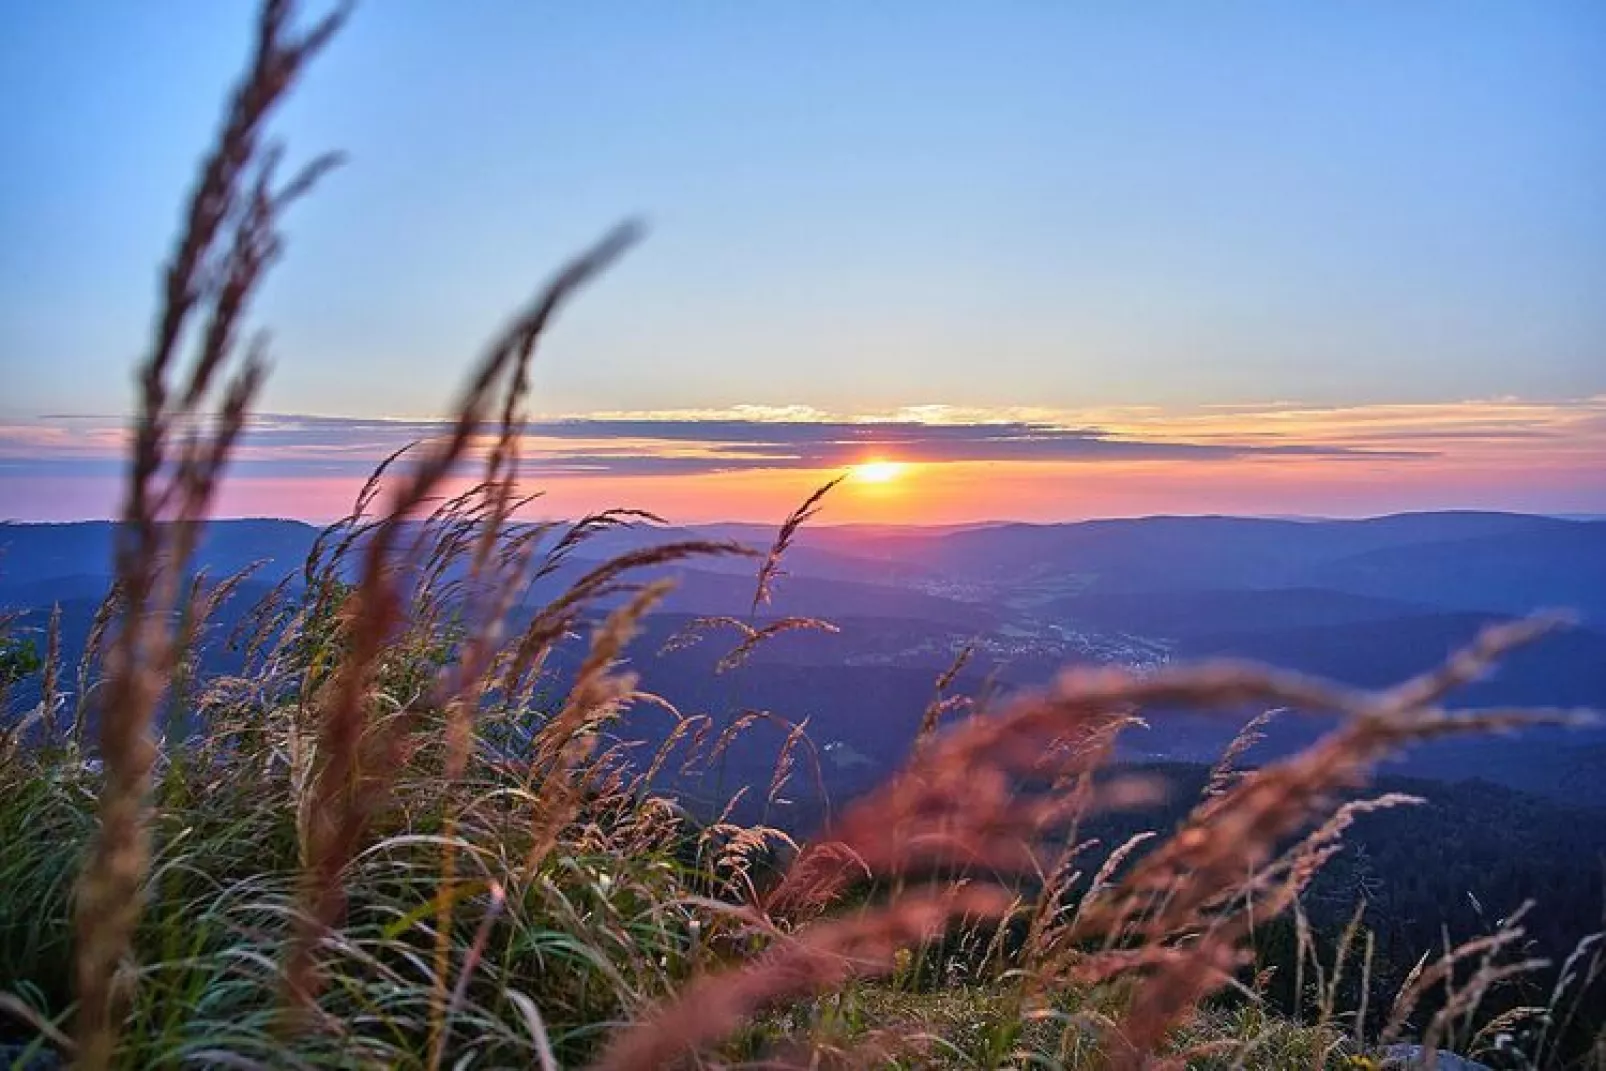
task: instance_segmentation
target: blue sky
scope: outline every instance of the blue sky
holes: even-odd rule
[[[364,418],[435,416],[481,340],[560,258],[625,214],[647,218],[650,240],[566,314],[541,359],[534,409],[555,416],[802,406],[840,418],[924,406],[1082,411],[1144,405],[1187,414],[1222,405],[1337,407],[1508,399],[1562,403],[1606,394],[1606,8],[1593,0],[1544,2],[774,4],[369,1],[313,69],[279,124],[295,156],[340,147],[352,160],[289,219],[290,248],[259,310],[276,339],[268,411]],[[182,191],[246,51],[251,13],[245,3],[174,0],[161,4],[11,4],[0,44],[0,110],[11,159],[0,182],[0,358],[7,367],[4,418],[122,413]]]

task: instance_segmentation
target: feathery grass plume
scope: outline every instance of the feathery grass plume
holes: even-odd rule
[[[107,633],[112,623],[119,614],[122,600],[122,586],[114,579],[96,608],[76,670],[76,692],[72,719],[71,746],[80,757],[84,752],[84,740],[92,695],[101,682],[93,677],[102,661]]]
[[[897,950],[935,937],[955,919],[996,917],[1008,907],[1008,897],[995,887],[961,886],[909,896],[890,908],[868,910],[808,927],[794,935],[780,934],[756,919],[756,925],[776,942],[748,967],[732,973],[711,975],[691,982],[671,1003],[643,1022],[620,1033],[592,1066],[595,1071],[659,1071],[695,1054],[700,1049],[729,1034],[761,1010],[787,1000],[837,988],[854,978],[891,972]]]
[[[969,722],[927,750],[893,782],[849,810],[822,839],[806,848],[762,905],[766,918],[821,912],[858,874],[917,873],[921,868],[952,863],[957,875],[940,889],[918,888],[852,917],[809,924],[750,965],[700,980],[658,1013],[621,1033],[597,1066],[611,1069],[657,1067],[728,1034],[747,1015],[774,1002],[806,994],[867,972],[885,972],[898,949],[937,936],[953,918],[997,919],[1014,909],[1015,895],[990,881],[959,881],[957,870],[1022,871],[1037,857],[1032,840],[1065,811],[1062,803],[1040,796],[1013,797],[1011,781],[1026,774],[1051,783],[1085,769],[1125,716],[1075,704],[1059,706],[1050,695],[1023,700],[994,720]],[[1134,779],[1100,787],[1095,794],[1105,805],[1130,802]]]
[[[665,655],[688,649],[701,642],[705,635],[719,628],[730,628],[745,636],[753,632],[752,626],[739,618],[721,615],[695,617],[678,629],[661,645],[658,651],[659,656]]]
[[[742,734],[754,725],[764,721],[781,723],[785,721],[767,711],[744,710],[729,722],[716,739],[709,753],[709,762],[719,759]],[[729,802],[726,804],[726,815],[730,810]]]
[[[500,647],[506,619],[518,594],[531,552],[528,541],[519,541],[507,557],[495,554],[513,514],[524,501],[517,498],[518,444],[525,420],[523,407],[534,340],[533,335],[519,351],[505,389],[496,444],[487,456],[484,480],[467,495],[479,494],[483,511],[477,510],[466,495],[449,504],[449,512],[463,517],[437,548],[438,563],[429,570],[423,585],[427,591],[438,583],[458,547],[472,538],[475,546],[469,568],[469,639],[455,666],[446,667],[436,684],[437,704],[445,708],[445,749],[442,773],[445,790],[442,820],[442,850],[434,961],[434,990],[430,1020],[429,1067],[438,1069],[444,1057],[452,1006],[461,1002],[456,993],[447,1001],[447,972],[450,962],[452,922],[456,900],[458,812],[452,790],[465,775],[473,742],[473,716],[481,704],[492,662]]]
[[[173,736],[175,728],[183,728],[185,711],[195,697],[192,692],[199,679],[200,640],[218,612],[267,562],[261,560],[247,564],[214,584],[208,584],[205,570],[199,570],[192,579],[188,594],[179,607],[179,618],[173,641],[172,667],[168,689],[168,715],[160,730],[160,737],[165,742]]]
[[[783,617],[759,628],[739,618],[725,615],[714,615],[694,618],[668,638],[658,651],[660,655],[677,652],[694,646],[715,629],[728,628],[738,633],[741,638],[736,646],[719,660],[715,667],[716,674],[721,674],[740,667],[757,647],[775,635],[798,630],[814,630],[837,635],[841,631],[835,624],[821,619],[805,617]]]
[[[286,600],[297,574],[296,569],[286,571],[259,596],[255,599],[229,630],[225,643],[226,649],[243,653],[245,665],[267,644],[278,630],[277,625],[283,621]]]
[[[800,744],[806,748],[809,754],[817,788],[829,814],[829,802],[826,796],[818,750],[806,731],[807,719],[798,724],[768,710],[743,710],[719,734],[707,757],[707,762],[711,764],[723,759],[728,751],[742,735],[758,724],[765,723],[773,725],[785,734],[772,769],[772,777],[766,799],[766,805],[774,802],[774,797],[788,778],[793,767],[792,754]],[[723,816],[727,819],[733,808],[728,801]]]
[[[1024,1049],[1033,1026],[1055,1019],[1063,1064],[1245,1060],[1274,1030],[1224,1039],[1177,1027],[1238,968],[1255,918],[1287,908],[1337,849],[1354,815],[1408,801],[1396,795],[1336,805],[1386,752],[1421,739],[1530,723],[1533,711],[1448,712],[1440,700],[1543,625],[1497,628],[1437,672],[1375,695],[1227,662],[1147,674],[1077,672],[982,719],[941,725],[966,699],[947,695],[970,649],[940,677],[906,768],[801,850],[783,830],[733,821],[746,786],[700,829],[649,785],[682,746],[685,762],[725,757],[740,733],[764,721],[785,731],[764,801],[776,803],[804,747],[823,781],[805,725],[749,710],[715,737],[712,721],[639,691],[620,663],[641,618],[666,590],[638,574],[697,555],[752,553],[734,544],[693,541],[632,550],[588,571],[504,643],[510,608],[597,532],[658,517],[611,509],[566,526],[518,525],[519,438],[533,349],[550,314],[633,239],[627,228],[569,267],[489,350],[445,437],[379,465],[345,519],[319,535],[302,569],[303,592],[287,577],[251,612],[241,675],[201,680],[192,642],[240,582],[186,584],[185,566],[260,379],[260,350],[238,342],[248,301],[277,252],[276,214],[327,168],[327,158],[276,189],[277,150],[259,150],[260,123],[344,13],[292,40],[288,2],[267,0],[255,58],[191,205],[144,372],[115,590],[98,611],[80,668],[72,744],[0,765],[1,820],[0,884],[26,886],[0,906],[0,939],[20,941],[31,964],[70,956],[68,919],[77,918],[78,1041],[64,1035],[70,979],[48,996],[28,978],[0,1006],[82,1066],[408,1066],[557,1064],[595,1055],[597,1024],[656,1007],[601,1051],[602,1068],[652,1068],[698,1055],[734,1033],[791,1035],[776,1059],[839,1066],[950,1054],[983,1067],[1053,1057]],[[1300,756],[1244,775],[1231,772],[1266,716],[1251,722],[1215,769],[1205,796],[1174,837],[1137,859],[1153,835],[1138,834],[1107,855],[1082,897],[1085,815],[1154,799],[1152,779],[1107,774],[1116,735],[1148,705],[1239,709],[1253,703],[1337,712],[1349,722]],[[1424,1039],[1478,1045],[1529,1007],[1471,1029],[1487,993],[1537,964],[1517,957],[1520,913],[1491,938],[1419,965],[1396,1001],[1397,1033],[1436,985],[1445,988]],[[870,1032],[833,1029],[869,1009],[858,980],[888,975],[908,997],[934,965],[968,981],[978,955],[986,980],[1021,983],[991,1001],[974,1050],[893,1016]],[[830,625],[799,617],[757,624],[793,540],[840,476],[794,511],[761,564],[749,620],[705,619],[742,637],[717,669],[732,670],[773,634]],[[528,702],[547,654],[607,600],[623,600],[596,628],[573,687],[551,717]],[[1336,1052],[1335,1004],[1361,916],[1356,912],[1327,970],[1299,914],[1301,965],[1315,968],[1322,1021],[1292,1066]],[[82,736],[90,709],[103,709],[101,826],[73,906],[68,846],[92,839]],[[642,773],[608,728],[627,703],[665,708],[676,722]],[[162,808],[151,811],[152,723],[165,692],[177,719],[198,716],[204,739],[173,739]],[[1597,975],[1597,940],[1567,958],[1544,1013],[1546,1030]],[[319,1015],[327,1030],[284,1035],[284,1004]],[[446,487],[483,449],[484,478],[459,494]],[[48,666],[40,717],[53,717],[60,681]],[[874,900],[851,913],[838,906],[863,878]],[[145,913],[137,971],[126,967],[145,889]],[[105,700],[89,678],[109,638]],[[780,1005],[825,993],[832,998],[778,1019]],[[184,376],[172,371],[188,340],[199,353]],[[960,956],[931,944],[951,934]],[[1095,1030],[1105,1051],[1080,1047]]]
[[[652,758],[643,770],[631,794],[644,795],[650,792],[652,784],[682,742],[686,742],[688,752],[695,752],[699,741],[706,733],[711,720],[707,715],[680,715],[676,711],[676,721],[664,740],[655,751]],[[686,762],[692,760],[694,755],[688,755]]]
[[[1088,896],[1092,898],[1110,887],[1111,880],[1121,867],[1142,844],[1158,835],[1155,831],[1139,831],[1109,854],[1096,873],[1090,886]]]
[[[361,844],[371,817],[380,804],[404,743],[397,718],[372,726],[368,719],[369,698],[378,664],[402,611],[402,599],[393,556],[407,526],[461,460],[487,419],[497,382],[525,363],[551,318],[573,294],[617,259],[640,235],[636,225],[620,226],[564,267],[491,344],[457,404],[453,424],[445,436],[426,445],[390,496],[381,520],[367,534],[347,629],[348,648],[331,681],[318,745],[321,767],[313,785],[303,911],[286,963],[287,995],[293,1004],[309,1008],[321,984],[316,959],[316,944],[344,912],[342,872]]]
[[[1275,876],[1281,876],[1283,884],[1276,897],[1269,904],[1274,914],[1288,897],[1302,892],[1320,869],[1341,850],[1343,835],[1358,816],[1401,806],[1417,806],[1426,802],[1423,798],[1401,793],[1387,793],[1381,796],[1346,802],[1318,827],[1286,852],[1267,872],[1262,880],[1266,881]]]
[[[169,621],[177,584],[263,373],[262,342],[254,342],[213,404],[214,383],[235,362],[240,325],[264,273],[281,249],[276,217],[336,161],[322,156],[280,188],[274,186],[279,150],[260,145],[263,124],[305,66],[341,25],[346,11],[339,8],[298,37],[289,32],[289,0],[269,0],[262,7],[251,65],[236,91],[214,148],[203,163],[165,279],[156,328],[141,372],[130,468],[118,536],[115,571],[121,592],[120,621],[107,656],[107,697],[101,712],[99,745],[105,773],[99,834],[83,869],[77,901],[78,1062],[85,1068],[104,1068],[112,1062],[125,994],[118,982],[140,912],[141,887],[148,864],[147,798],[155,752],[149,726],[175,657]],[[176,383],[171,377],[194,327],[194,360]]]
[[[573,523],[545,554],[543,562],[532,577],[532,581],[541,579],[557,570],[587,540],[600,533],[619,527],[628,527],[638,523],[662,525],[667,523],[662,517],[645,510],[614,508],[590,514]]]
[[[609,596],[640,591],[639,582],[625,580],[629,574],[702,556],[753,556],[753,550],[733,541],[687,540],[646,547],[620,554],[585,573],[564,592],[536,613],[521,636],[513,644],[502,665],[499,690],[515,707],[527,703],[536,677],[553,645],[573,629],[585,609],[590,605]]]
[[[61,704],[59,683],[61,664],[61,631],[62,611],[60,601],[53,604],[47,627],[46,650],[42,667],[41,708],[42,730],[46,744],[54,744],[57,734],[57,714]]]
[[[975,644],[966,644],[957,653],[949,665],[936,679],[933,698],[924,710],[915,738],[915,748],[924,747],[935,734],[942,719],[951,712],[969,708],[972,704],[968,696],[948,696],[946,692],[974,655]]]
[[[595,731],[601,722],[615,715],[634,691],[635,675],[616,673],[614,668],[628,642],[637,632],[640,620],[673,586],[667,581],[658,581],[643,588],[626,604],[609,615],[593,634],[591,645],[562,709],[539,733],[529,777],[537,786],[531,821],[533,831],[524,868],[525,876],[532,875],[545,859],[562,830],[578,811],[584,788],[573,779],[573,770],[591,755],[596,745]]]
[[[706,825],[698,835],[697,848],[699,864],[707,868],[707,875],[725,895],[744,905],[751,906],[759,904],[761,897],[753,872],[775,847],[797,851],[797,843],[783,830],[762,825],[746,825],[729,820],[729,814],[747,793],[749,787],[743,786],[733,797],[718,821]]]
[[[758,646],[777,635],[792,631],[807,630],[819,631],[831,634],[838,634],[841,630],[833,623],[819,619],[804,617],[785,617],[759,628],[746,627],[744,636],[737,646],[720,659],[715,668],[715,674],[727,673],[741,666]],[[739,627],[744,623],[734,621]]]
[[[1380,1036],[1381,1044],[1386,1045],[1398,1039],[1413,1012],[1427,992],[1442,984],[1446,991],[1445,1001],[1430,1021],[1423,1047],[1432,1052],[1451,1019],[1476,1003],[1491,985],[1506,977],[1535,970],[1545,965],[1542,961],[1529,960],[1501,966],[1494,965],[1494,958],[1522,940],[1527,933],[1520,921],[1533,906],[1531,901],[1522,905],[1506,919],[1501,920],[1494,932],[1450,948],[1430,964],[1426,953],[1409,974],[1396,995],[1388,1020]],[[1456,986],[1455,973],[1458,967],[1472,960],[1480,961],[1479,967],[1465,986]]]
[[[1510,1044],[1513,1035],[1533,1024],[1537,1024],[1542,1030],[1548,1017],[1549,1007],[1538,1005],[1519,1005],[1495,1016],[1479,1027],[1466,1044],[1465,1049],[1471,1058],[1481,1060],[1500,1059]],[[1546,1066],[1538,1057],[1531,1058],[1530,1066],[1542,1067]]]
[[[334,564],[345,558],[349,550],[373,525],[365,520],[383,491],[388,473],[404,456],[423,445],[419,442],[412,442],[399,447],[380,461],[371,472],[358,492],[351,511],[347,516],[319,532],[303,564],[303,579],[309,588],[318,588],[320,579],[328,579],[334,575]]]
[[[1082,875],[1077,862],[1100,843],[1095,839],[1079,840],[1074,817],[1064,837],[1065,846],[1053,864],[1038,879],[1040,890],[1035,907],[1023,895],[1021,908],[1029,912],[1026,932],[1017,959],[1023,964],[1037,961],[1047,943],[1047,935],[1063,924],[1062,916]],[[1085,897],[1094,896],[1131,851],[1141,845],[1149,837],[1140,832],[1106,858]],[[1018,971],[1019,983],[1012,996],[1018,1012],[1024,1012],[1028,1004],[1037,1001],[1044,989],[1040,980],[1032,971]],[[1087,813],[1092,802],[1093,777],[1090,772],[1077,776],[1070,791],[1072,802],[1069,810],[1077,818]],[[1000,925],[983,958],[983,962],[1003,963],[1008,927]]]
[[[1541,1030],[1533,1056],[1535,1065],[1544,1066],[1544,1057],[1551,1052],[1552,1039],[1559,1045],[1572,1026],[1585,995],[1606,968],[1606,958],[1603,954],[1603,944],[1606,940],[1606,931],[1597,931],[1579,940],[1564,961],[1547,1001]],[[1562,1000],[1570,990],[1575,996],[1565,1014],[1560,1013]]]
[[[1072,807],[1051,789],[1095,768],[1104,758],[1106,742],[1128,722],[1126,715],[1105,702],[1085,704],[1077,697],[1051,692],[1016,700],[993,717],[965,722],[937,739],[888,783],[858,802],[801,854],[769,899],[769,910],[783,915],[822,909],[862,874],[916,873],[938,868],[1025,874],[1044,870],[1041,835],[1057,822],[1071,817]],[[1154,786],[1144,777],[1123,777],[1094,789],[1094,807],[1148,799]]]
[[[1074,902],[1074,890],[1083,873],[1075,867],[1084,854],[1098,844],[1097,840],[1080,840],[1080,826],[1100,802],[1095,777],[1113,756],[1118,734],[1126,727],[1141,725],[1141,720],[1128,716],[1094,737],[1078,769],[1067,770],[1053,780],[1048,793],[1065,801],[1051,822],[1040,823],[1037,834],[1047,850],[1057,836],[1064,845],[1051,867],[1037,874],[1038,902],[1030,917],[1021,953],[1022,962],[1034,962],[1041,957],[1055,930],[1062,926],[1065,905]],[[1100,868],[1083,900],[1096,895],[1100,887],[1147,838],[1140,832],[1115,850]],[[1041,979],[1024,970],[1013,997],[1020,1008],[1042,995]],[[1000,942],[1006,929],[999,927]]]
[[[1237,942],[1247,933],[1247,919],[1275,913],[1297,893],[1356,809],[1347,807],[1319,831],[1308,850],[1291,855],[1284,867],[1263,871],[1276,844],[1326,807],[1336,792],[1361,786],[1376,761],[1404,744],[1454,733],[1482,731],[1538,722],[1571,723],[1577,719],[1565,712],[1501,711],[1456,716],[1433,705],[1455,686],[1476,678],[1503,653],[1544,633],[1555,622],[1541,619],[1491,628],[1437,670],[1371,697],[1281,675],[1244,673],[1239,697],[1348,713],[1349,721],[1301,754],[1245,775],[1234,787],[1201,803],[1182,830],[1141,862],[1121,885],[1118,895],[1084,907],[1067,935],[1066,958],[1077,961],[1069,975],[1087,981],[1138,968],[1146,969],[1121,1030],[1129,1051],[1118,1063],[1131,1064],[1137,1054],[1153,1051],[1173,1024],[1207,994],[1227,982],[1238,961]],[[1076,942],[1102,937],[1107,950],[1088,957],[1074,952]],[[1140,955],[1113,947],[1115,941],[1139,941]]]
[[[750,612],[755,615],[759,607],[771,601],[775,582],[784,574],[781,568],[782,559],[791,545],[802,525],[812,519],[823,505],[823,500],[828,493],[848,477],[846,472],[830,480],[815,490],[783,523],[775,540],[760,566]]]
[[[808,719],[804,719],[792,727],[782,744],[773,767],[771,779],[767,788],[765,798],[766,810],[776,803],[795,766],[794,754],[799,745],[806,746],[813,760],[817,786],[824,797],[824,782],[819,766],[818,755],[807,732]]]
[[[1423,1035],[1422,1047],[1428,1052],[1438,1052],[1445,1044],[1464,1048],[1468,1043],[1461,1031],[1469,1029],[1472,1020],[1487,995],[1505,983],[1536,974],[1551,965],[1545,957],[1531,957],[1511,963],[1496,964],[1486,958],[1464,985],[1455,987],[1447,995],[1444,1005],[1435,1013]]]
[[[1338,1012],[1339,995],[1351,949],[1361,929],[1367,903],[1364,898],[1359,898],[1335,945],[1331,976],[1326,975],[1319,954],[1312,948],[1312,961],[1317,970],[1318,1021],[1316,1025],[1320,1033],[1333,1023]],[[1357,1017],[1356,1032],[1363,1037],[1364,1012]],[[1300,919],[1305,919],[1302,908],[1297,899],[1294,905]]]
[[[766,918],[794,918],[823,910],[852,880],[941,873],[947,887],[985,892],[994,919],[1016,910],[1014,894],[996,883],[1009,874],[1055,873],[1042,865],[1050,833],[1088,812],[1152,798],[1153,787],[1141,779],[1091,780],[1115,733],[1133,720],[1128,711],[1150,705],[1232,708],[1254,703],[1347,714],[1345,725],[1297,757],[1247,774],[1224,792],[1201,802],[1183,829],[1136,864],[1108,893],[1086,899],[1035,967],[1047,982],[1134,978],[1132,1000],[1105,1038],[1107,1059],[1116,1067],[1136,1067],[1159,1049],[1171,1027],[1239,969],[1251,920],[1287,906],[1356,813],[1404,801],[1394,796],[1345,806],[1274,865],[1276,847],[1328,806],[1336,793],[1362,785],[1372,763],[1402,744],[1452,733],[1491,730],[1539,721],[1573,723],[1571,712],[1503,710],[1454,715],[1435,705],[1453,686],[1475,678],[1506,651],[1543,633],[1551,621],[1496,626],[1439,669],[1381,694],[1357,692],[1311,678],[1228,662],[1169,668],[1146,676],[1114,671],[1069,671],[1045,694],[1018,699],[990,718],[965,722],[917,753],[902,773],[858,804],[801,853],[763,903]],[[750,1008],[798,990],[763,959],[703,980],[649,1019],[625,1030],[603,1058],[603,1067],[639,1067],[725,1036],[734,1021],[708,1009]],[[863,918],[890,917],[927,894],[900,884],[892,899]],[[837,923],[822,921],[799,929],[799,938]]]
[[[1208,797],[1219,796],[1229,788],[1240,775],[1235,766],[1243,756],[1265,738],[1264,727],[1277,716],[1287,712],[1276,707],[1265,711],[1245,723],[1226,748],[1210,772],[1204,794]]]

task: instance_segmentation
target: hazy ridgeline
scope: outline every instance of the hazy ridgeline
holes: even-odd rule
[[[970,552],[969,573],[1032,590],[1028,610],[1126,621],[1131,650],[1064,656],[1075,630],[1024,652],[1040,663],[1011,687],[981,688],[960,633],[1013,636],[1022,603],[950,598],[929,582],[892,592],[817,573],[805,605],[782,604],[791,565],[830,550],[802,539],[831,483],[759,542],[719,532],[653,535],[654,517],[622,509],[555,526],[521,523],[518,453],[530,362],[550,317],[637,239],[623,226],[564,267],[487,345],[454,405],[452,430],[385,463],[342,522],[308,539],[295,572],[256,565],[251,539],[299,530],[206,525],[216,492],[263,377],[260,347],[242,336],[250,300],[279,250],[279,215],[334,162],[324,157],[285,180],[263,124],[341,18],[296,30],[286,3],[268,2],[251,62],[190,197],[145,354],[108,595],[66,574],[38,578],[37,606],[71,598],[93,606],[76,625],[8,617],[0,681],[17,701],[0,740],[0,1029],[23,1066],[448,1067],[556,1066],[1357,1067],[1404,1039],[1513,1067],[1606,1067],[1599,951],[1582,859],[1602,850],[1592,830],[1551,805],[1491,788],[1397,791],[1377,791],[1373,768],[1407,746],[1535,726],[1574,726],[1598,687],[1593,630],[1550,637],[1552,619],[1487,620],[1576,579],[1587,624],[1599,613],[1598,531],[1521,518],[1398,519],[1347,532],[1353,555],[1252,554],[1231,559],[1331,585],[1190,592],[1211,613],[1243,615],[1237,639],[1205,631],[1154,649],[1131,591],[1061,590],[1041,582],[1144,550],[1128,533],[1098,550],[1098,526],[1033,551],[1033,528],[879,545],[874,569],[939,574]],[[1509,575],[1499,604],[1401,615],[1379,604],[1424,602],[1433,570],[1382,531],[1436,523],[1483,527],[1466,552],[1477,573],[1516,537],[1551,541],[1574,572]],[[831,688],[817,665],[762,660],[794,643],[920,682],[920,706],[857,742],[774,712],[765,692]],[[1402,619],[1417,638],[1367,690],[1250,663],[1169,657],[1340,637],[1338,667],[1359,634]],[[1145,717],[1224,749],[1214,765],[1179,766],[1149,752]],[[662,672],[705,676],[697,708],[649,690],[635,672],[651,650]],[[1190,531],[1194,568],[1224,584],[1216,526]],[[1486,851],[1501,824],[1535,837],[1457,871],[1455,850]],[[1473,871],[1501,884],[1502,904],[1442,891]],[[866,619],[884,647],[844,648],[841,611]],[[1327,591],[1290,637],[1287,591]],[[1471,641],[1437,668],[1406,676],[1447,635]],[[1372,590],[1393,554],[1417,591]],[[1132,566],[1152,577],[1184,564],[1151,551]],[[668,568],[703,594],[678,604]],[[904,686],[840,699],[874,706]],[[1479,683],[1510,654],[1514,676]],[[1477,687],[1477,710],[1445,705]]]

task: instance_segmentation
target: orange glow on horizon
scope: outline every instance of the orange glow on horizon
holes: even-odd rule
[[[1545,466],[1525,467],[1517,457],[1498,464],[1476,453],[1472,457],[1408,460],[1287,456],[1191,461],[921,463],[918,481],[906,472],[879,482],[854,476],[828,495],[816,523],[944,524],[1007,520],[1044,522],[1161,514],[1364,516],[1415,510],[1493,508],[1533,512],[1602,512],[1597,503],[1606,503],[1606,468],[1594,457],[1562,457]],[[842,470],[776,469],[693,475],[639,476],[561,476],[529,481],[526,492],[543,491],[521,514],[528,519],[572,517],[607,507],[648,508],[673,523],[736,521],[778,523],[813,491]],[[353,477],[283,478],[240,474],[224,481],[217,516],[288,517],[324,523],[346,514],[363,479]],[[49,505],[31,520],[68,520],[112,516],[117,503],[119,482],[101,477],[54,476],[5,480],[5,498]],[[446,495],[468,488],[471,480],[442,489]]]
[[[1090,428],[1110,443],[1189,447],[1171,457],[1106,451],[1081,458],[967,460],[961,449],[908,434],[882,448],[898,455],[867,453],[844,466],[795,467],[783,433],[763,451],[746,449],[742,437],[702,440],[681,426],[674,436],[653,436],[649,414],[609,415],[641,421],[622,436],[531,436],[521,445],[534,467],[551,458],[553,469],[525,480],[524,490],[543,493],[521,514],[528,519],[572,517],[610,507],[649,509],[675,523],[730,521],[777,523],[827,480],[849,475],[825,500],[818,523],[942,524],[1016,520],[1042,522],[1160,514],[1366,516],[1414,510],[1501,509],[1541,513],[1606,513],[1606,395],[1559,402],[1501,400],[1315,408],[1292,405],[1218,406],[1179,413],[1140,407],[1091,411],[922,409],[894,415],[935,426],[1017,420],[1058,428]],[[126,432],[119,424],[0,422],[0,519],[66,520],[113,517],[120,497],[121,453]],[[393,443],[364,426],[360,438],[245,439],[218,502],[218,516],[291,517],[322,523],[346,515],[366,474],[351,462],[388,453]],[[298,476],[271,471],[280,460],[304,470]],[[446,496],[471,485],[467,475],[441,491]],[[631,464],[646,459],[668,462],[658,467]],[[824,422],[831,414],[803,414]]]

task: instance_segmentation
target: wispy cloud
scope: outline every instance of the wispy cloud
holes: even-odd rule
[[[984,419],[991,414],[951,413],[923,406],[914,420],[908,413],[839,419],[793,409],[786,419],[757,418],[747,413],[621,414],[536,420],[525,426],[522,444],[527,473],[614,476],[682,475],[763,470],[842,468],[878,456],[912,463],[1162,461],[1218,460],[1252,455],[1407,459],[1430,456],[1428,449],[1299,441],[1228,441],[1215,437],[1169,436],[1162,427],[1118,431],[1074,419],[1075,413],[1035,419]],[[242,440],[235,471],[284,477],[366,473],[376,462],[399,447],[444,433],[448,426],[438,421],[271,414],[252,419]],[[0,428],[0,470],[105,473],[118,466],[123,435],[97,417],[58,417]]]
[[[699,510],[752,516],[757,507],[720,496],[770,494],[784,496],[818,475],[880,457],[922,468],[921,499],[895,508],[941,510],[944,517],[1027,508],[1035,495],[1052,504],[1073,488],[1079,505],[1100,494],[1117,509],[1189,510],[1192,498],[1221,509],[1257,508],[1317,511],[1324,492],[1356,512],[1374,500],[1396,509],[1429,494],[1455,505],[1519,505],[1542,488],[1547,501],[1589,510],[1604,491],[1598,473],[1606,470],[1606,396],[1557,401],[1490,400],[1325,407],[1278,403],[1170,411],[1152,407],[1059,410],[1040,408],[979,409],[925,404],[875,413],[835,414],[799,406],[591,414],[537,419],[526,426],[521,445],[525,476],[533,483],[577,497],[587,486],[610,503],[619,494],[698,503]],[[267,413],[251,420],[232,470],[236,485],[300,502],[317,493],[323,502],[343,501],[380,460],[400,447],[444,433],[443,421]],[[107,501],[121,471],[126,429],[118,419],[92,416],[52,416],[0,425],[0,516],[35,513],[41,488],[94,483]]]

